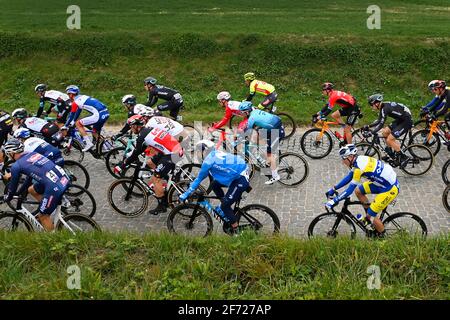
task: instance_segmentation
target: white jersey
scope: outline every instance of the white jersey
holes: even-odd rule
[[[27,128],[32,131],[37,132],[41,132],[42,128],[49,123],[45,120],[40,118],[34,117],[30,117],[24,120],[24,127]]]
[[[152,147],[156,149],[165,155],[175,154],[180,152],[182,149],[178,141],[166,131],[157,128],[153,128],[145,137],[145,144]]]
[[[44,92],[44,98],[48,99],[49,100],[53,103],[55,103],[59,100],[67,101],[70,100],[69,96],[66,94],[59,91],[53,90],[49,90]]]
[[[48,143],[42,139],[35,137],[30,137],[23,142],[24,146],[24,153],[29,153],[35,151],[39,146],[43,145],[47,145]]]
[[[160,116],[155,116],[157,117],[153,117],[147,122],[146,127],[151,128],[157,128],[169,133],[172,136],[176,136],[181,133],[184,129],[183,125],[169,118]]]

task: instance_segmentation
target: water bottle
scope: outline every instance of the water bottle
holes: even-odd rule
[[[343,136],[338,132],[336,131],[334,132],[336,137],[339,139],[343,139]]]
[[[359,214],[356,215],[357,220],[358,220],[363,223],[365,227],[369,224],[369,223],[365,217],[365,215]]]

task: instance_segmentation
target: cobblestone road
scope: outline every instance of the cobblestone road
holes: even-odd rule
[[[336,155],[338,146],[334,146],[332,153],[324,159],[314,160],[305,156],[309,165],[309,175],[306,181],[299,186],[292,188],[285,187],[279,184],[268,186],[264,185],[265,177],[257,175],[252,182],[253,190],[245,199],[245,204],[256,203],[265,204],[271,208],[278,214],[281,224],[281,231],[295,237],[306,237],[308,225],[315,216],[324,212],[325,193],[328,188],[339,181],[346,174],[346,170]],[[409,176],[396,169],[401,188],[396,205],[390,208],[390,212],[408,211],[419,214],[423,218],[432,234],[448,233],[450,229],[450,214],[443,207],[441,197],[445,186],[440,176],[441,168],[450,154],[446,150],[442,150],[439,154],[431,171],[424,176],[420,177]],[[94,159],[91,155],[87,155],[83,163],[89,171],[91,178],[91,185],[90,189],[97,201],[97,212],[94,218],[100,223],[103,229],[114,231],[125,230],[136,232],[157,232],[161,230],[166,230],[166,219],[169,212],[154,216],[146,213],[136,218],[126,218],[114,212],[108,203],[106,197],[106,189],[114,181],[107,171],[103,161]],[[303,154],[300,148],[300,134],[293,136],[284,148]],[[156,204],[153,199],[149,207],[155,208]]]

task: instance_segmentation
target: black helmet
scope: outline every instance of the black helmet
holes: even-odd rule
[[[43,83],[36,85],[35,88],[35,92],[43,92],[47,90],[47,85],[45,84],[41,84]]]
[[[368,104],[372,106],[374,103],[378,102],[382,102],[383,100],[383,95],[381,94],[374,94],[368,97]]]
[[[147,84],[156,85],[157,81],[155,78],[151,77],[148,77],[144,79],[144,84],[147,85]]]
[[[28,114],[26,110],[27,109],[22,108],[18,108],[13,111],[11,115],[14,118],[23,119],[27,118]]]

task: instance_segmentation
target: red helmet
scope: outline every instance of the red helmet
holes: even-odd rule
[[[144,125],[145,123],[145,122],[142,116],[138,114],[130,117],[127,121],[128,125]]]
[[[326,82],[322,84],[322,90],[332,90],[334,87],[333,83],[327,82]]]

